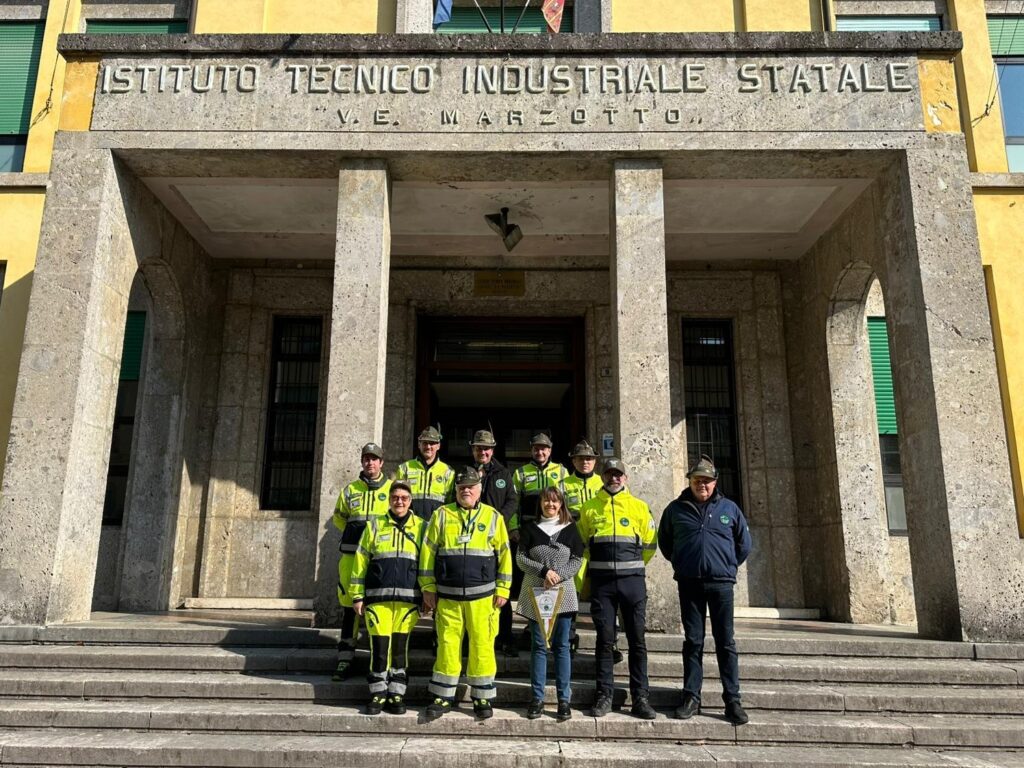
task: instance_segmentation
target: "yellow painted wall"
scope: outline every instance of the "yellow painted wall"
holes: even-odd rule
[[[924,125],[927,132],[962,132],[956,80],[956,68],[952,57],[921,57],[918,64]]]
[[[324,32],[347,33],[391,33],[395,32],[396,0],[332,0],[326,3],[321,0],[199,0],[196,5],[194,29],[197,33],[225,32],[230,33],[313,33]]]
[[[742,30],[742,0],[648,0],[642,3],[635,0],[613,0],[612,15],[612,27],[614,32],[675,32],[696,31],[717,32]]]
[[[952,28],[963,33],[964,47],[957,59],[957,74],[960,98],[971,169],[980,172],[1006,172],[1008,168],[1001,112],[995,80],[984,0],[948,0],[947,8]]]
[[[745,0],[745,19],[746,31],[806,31],[822,29],[820,1],[815,0]]]
[[[1024,484],[1021,473],[1024,462],[1024,291],[1020,290],[1024,282],[1024,191],[1007,191],[1003,190],[975,191],[974,199],[981,249],[982,261],[985,266],[996,341],[998,363],[1011,458],[1020,530],[1024,536]]]
[[[2,477],[22,346],[35,258],[45,196],[43,190],[5,189],[0,191],[0,232],[4,233],[2,257],[6,264],[3,292],[0,296],[0,480]]]
[[[63,32],[78,32],[81,12],[81,0],[51,0],[48,4],[40,64],[33,103],[31,124],[26,148],[24,172],[45,173],[49,171],[55,132],[58,126],[65,71],[65,61],[56,51],[57,36]]]

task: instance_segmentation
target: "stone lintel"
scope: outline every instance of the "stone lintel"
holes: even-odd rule
[[[898,32],[644,33],[568,34],[553,35],[313,34],[287,35],[281,34],[129,35],[61,34],[57,48],[68,59],[99,55],[148,57],[169,54],[226,55],[262,55],[381,54],[539,54],[665,54],[708,53],[767,55],[775,56],[805,53],[838,53],[903,55],[917,53],[958,53],[963,46],[960,32]]]

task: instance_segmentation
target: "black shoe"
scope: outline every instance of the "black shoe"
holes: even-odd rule
[[[347,679],[353,675],[352,662],[347,660],[339,661],[331,679],[335,682],[340,682]]]
[[[613,663],[617,665],[625,659],[623,654],[616,645],[613,648],[612,654],[613,658]]]
[[[592,709],[591,715],[596,718],[603,717],[611,712],[612,708],[612,697],[607,694],[602,694],[597,699]]]
[[[675,709],[674,714],[675,718],[683,720],[689,719],[700,712],[700,702],[693,696],[688,694],[684,694],[682,705]]]
[[[731,723],[738,726],[745,724],[749,721],[749,717],[741,705],[740,701],[732,701],[727,703],[725,709],[725,718]]]
[[[516,644],[510,642],[503,645],[502,651],[505,657],[512,658],[519,658],[519,650]]]
[[[527,709],[527,719],[537,719],[541,717],[543,712],[544,706],[543,700],[535,699],[529,705]]]
[[[375,694],[371,698],[366,707],[366,715],[378,715],[381,713],[386,702],[386,696],[382,694]]]
[[[473,702],[474,715],[481,720],[485,720],[493,717],[493,710],[490,701],[486,699],[475,699]]]
[[[440,697],[436,697],[432,703],[425,710],[426,719],[429,721],[435,720],[450,712],[452,708],[451,702]]]
[[[407,710],[403,696],[398,694],[392,694],[388,696],[385,708],[389,713],[397,715],[405,714]]]
[[[556,719],[560,722],[568,721],[572,717],[570,705],[568,701],[559,701],[557,706]]]
[[[644,696],[638,696],[634,698],[631,708],[631,714],[636,717],[646,720],[653,720],[657,717],[655,711],[650,705],[648,697]]]

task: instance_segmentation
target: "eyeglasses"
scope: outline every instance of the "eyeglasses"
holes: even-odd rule
[[[717,480],[713,478],[699,477],[695,477],[690,480],[699,485],[706,486],[714,484]]]

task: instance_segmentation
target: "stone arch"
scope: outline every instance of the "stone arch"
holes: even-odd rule
[[[857,623],[888,623],[896,620],[895,595],[896,585],[890,564],[890,552],[870,352],[866,324],[866,304],[871,289],[878,279],[873,268],[863,261],[853,261],[843,266],[833,286],[826,316],[826,342],[834,456],[831,474],[832,500],[842,545],[843,562],[838,570],[842,618]]]
[[[161,257],[150,257],[140,262],[137,275],[148,297],[146,340],[130,475],[126,498],[118,608],[123,611],[145,611],[166,610],[174,606],[173,561],[181,496],[184,399],[186,379],[186,316],[182,292],[171,265]]]

